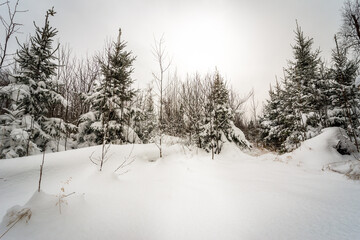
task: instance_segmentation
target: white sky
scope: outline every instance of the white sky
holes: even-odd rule
[[[135,71],[133,76],[136,80],[136,86],[143,87],[152,79],[151,71],[158,69],[151,52],[154,36],[158,38],[164,33],[167,48],[169,53],[173,58],[172,71],[176,68],[178,73],[184,77],[187,73],[193,74],[197,71],[204,74],[214,70],[216,66],[233,87],[241,94],[245,94],[254,88],[256,96],[262,102],[268,95],[269,84],[275,82],[275,75],[282,76],[282,70],[287,64],[287,60],[292,58],[292,51],[291,46],[294,42],[295,19],[297,19],[305,34],[314,38],[314,47],[321,47],[322,54],[329,62],[331,50],[333,46],[333,36],[339,29],[341,22],[341,9],[344,1],[338,0],[274,0],[270,1],[260,0],[207,0],[198,1],[194,0],[154,0],[150,1],[142,0],[82,0],[21,0],[19,7],[30,11],[18,15],[18,22],[25,24],[22,28],[23,34],[18,37],[20,41],[24,40],[28,34],[34,32],[32,21],[36,21],[37,25],[42,26],[46,10],[54,5],[57,15],[51,19],[51,24],[59,30],[60,43],[69,43],[73,50],[78,56],[95,53],[103,48],[106,37],[117,38],[118,27],[122,27],[123,39],[128,42],[128,50],[132,50],[137,57],[134,67]],[[4,7],[1,8],[0,13],[4,17]],[[11,4],[16,1],[10,0]]]

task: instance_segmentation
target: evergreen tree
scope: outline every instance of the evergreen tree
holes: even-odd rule
[[[79,138],[79,142],[92,142],[96,144],[102,144],[105,138],[105,142],[118,143],[130,142],[129,136],[134,134],[129,134],[130,129],[129,122],[131,110],[130,102],[135,95],[135,90],[131,88],[133,81],[130,74],[133,72],[132,64],[135,59],[132,55],[132,52],[125,51],[126,43],[121,40],[121,31],[120,29],[117,41],[112,43],[111,47],[107,50],[105,59],[98,58],[101,66],[102,77],[94,93],[89,96],[86,101],[91,104],[90,111],[82,116],[81,120]]]
[[[237,144],[244,147],[250,147],[249,143],[245,139],[244,134],[238,129],[234,125],[233,120],[233,114],[229,105],[229,93],[226,87],[223,79],[217,71],[216,72],[213,78],[213,82],[211,83],[210,92],[207,98],[207,102],[205,106],[205,116],[201,128],[202,129],[200,135],[201,145],[207,152],[212,151],[212,158],[214,158],[214,154],[219,154],[221,150],[223,144],[226,140],[235,142]]]
[[[329,86],[325,80],[321,79],[321,62],[319,56],[319,50],[312,51],[313,39],[305,37],[298,24],[295,33],[295,45],[293,46],[294,60],[289,62],[289,65],[285,72],[284,80],[281,88],[277,86],[276,92],[272,94],[270,101],[265,109],[265,113],[262,126],[262,134],[264,137],[266,145],[271,145],[278,151],[284,152],[290,151],[299,146],[300,142],[317,134],[326,124],[326,99]]]
[[[7,146],[15,149],[11,156],[24,156],[38,151],[39,147],[44,151],[48,142],[54,140],[55,137],[61,137],[65,130],[66,124],[61,118],[57,118],[53,110],[53,106],[57,104],[66,105],[64,98],[58,92],[56,87],[58,84],[55,79],[57,65],[54,62],[57,49],[52,47],[53,39],[57,35],[57,30],[49,25],[49,17],[56,15],[54,9],[49,9],[46,14],[44,26],[41,28],[35,25],[35,36],[31,36],[29,42],[22,45],[20,49],[17,53],[16,61],[19,67],[18,73],[14,75],[15,79],[9,86],[11,89],[8,93],[13,102],[11,108],[7,110],[8,114],[4,119],[17,118],[8,131],[9,138],[14,140],[14,146]],[[13,149],[7,149],[6,152],[13,151]],[[8,125],[5,120],[3,124]],[[22,140],[16,141],[17,138]]]
[[[320,61],[319,70],[319,84],[317,88],[318,93],[319,91],[318,100],[318,106],[319,116],[321,116],[321,126],[324,127],[328,127],[330,126],[329,117],[329,111],[331,104],[331,97],[332,93],[331,84],[331,69],[328,69],[323,61]]]
[[[263,140],[264,146],[270,149],[280,151],[284,151],[283,144],[288,137],[289,137],[289,133],[293,124],[294,116],[291,110],[287,104],[291,102],[286,100],[287,92],[283,90],[278,82],[276,82],[275,91],[271,87],[269,92],[270,98],[267,103],[264,109],[264,115],[260,119],[260,136]],[[287,84],[286,80],[284,80],[284,84]]]
[[[259,119],[260,131],[260,139],[262,139],[262,143],[266,148],[275,150],[278,147],[280,147],[279,141],[278,139],[274,139],[274,133],[273,135],[274,129],[272,128],[276,127],[276,122],[275,122],[277,118],[279,113],[277,111],[277,102],[276,100],[277,94],[278,93],[273,90],[271,84],[270,86],[269,95],[270,99],[268,100],[267,101],[264,107],[263,114]]]
[[[297,123],[297,130],[300,132],[304,132],[303,140],[310,136],[305,135],[307,131],[306,127],[310,126],[314,128],[320,127],[320,122],[321,116],[318,115],[319,113],[322,92],[320,91],[319,66],[320,62],[319,55],[319,50],[312,51],[313,39],[305,37],[301,28],[297,25],[295,41],[297,43],[293,46],[294,60],[286,71],[288,75],[289,84],[290,88],[286,90],[291,90],[291,94],[295,115],[299,118],[300,122]]]
[[[299,146],[300,142],[305,139],[305,135],[306,129],[303,117],[305,114],[302,109],[298,107],[297,103],[299,95],[297,91],[298,91],[298,86],[296,85],[290,80],[285,76],[283,84],[283,89],[279,90],[280,92],[280,96],[278,109],[280,116],[278,120],[279,130],[278,134],[280,139],[282,143],[278,151],[283,152],[291,151]]]
[[[355,81],[357,74],[358,67],[358,62],[348,59],[347,54],[347,49],[338,47],[336,36],[335,37],[336,48],[334,49],[332,54],[333,66],[331,70],[331,79],[330,84],[331,88],[330,93],[330,97],[331,103],[329,117],[330,125],[342,127],[347,130],[347,131],[358,148],[357,138],[358,134],[357,131],[359,127],[359,100],[360,98],[358,90],[355,85]]]

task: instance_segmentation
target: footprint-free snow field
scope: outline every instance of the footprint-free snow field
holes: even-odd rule
[[[155,145],[133,145],[111,146],[108,159],[102,171],[88,159],[90,155],[100,155],[101,146],[50,154],[46,154],[42,182],[41,193],[37,192],[39,171],[42,155],[0,161],[0,214],[3,218],[0,228],[0,235],[6,231],[22,209],[29,209],[32,215],[21,218],[1,239],[78,239],[144,239],[148,240],[193,239],[275,239],[327,239],[360,239],[360,184],[340,174],[276,160],[276,155],[268,154],[256,157],[248,155],[231,145],[225,145],[223,152],[211,161],[211,154],[179,145],[165,146],[165,153],[163,159],[158,159],[158,149]],[[126,159],[136,159],[133,163],[113,172]]]

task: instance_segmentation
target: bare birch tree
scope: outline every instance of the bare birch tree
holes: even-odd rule
[[[163,96],[165,89],[164,82],[164,78],[165,74],[168,70],[171,64],[171,60],[170,60],[164,44],[165,41],[163,36],[158,40],[154,39],[153,53],[154,57],[159,65],[159,71],[158,73],[152,72],[153,77],[158,89],[159,105],[159,133],[160,137],[159,142],[159,146],[158,144],[160,158],[162,158],[162,137],[164,128],[163,123]]]

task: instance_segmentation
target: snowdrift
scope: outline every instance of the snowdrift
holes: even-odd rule
[[[295,164],[298,166],[302,166],[307,169],[320,170],[329,170],[344,174],[350,178],[355,179],[360,179],[360,163],[358,154],[354,145],[349,139],[349,138],[343,129],[335,127],[323,129],[320,135],[303,142],[300,147],[292,152],[277,157],[277,160],[291,164]]]

